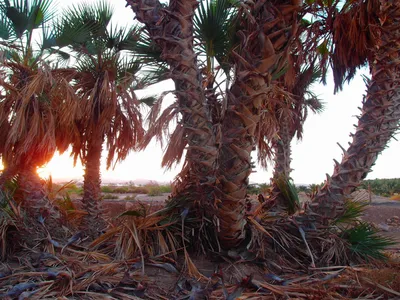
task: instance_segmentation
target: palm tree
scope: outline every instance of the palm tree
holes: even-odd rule
[[[368,62],[371,73],[371,79],[367,81],[367,92],[363,104],[356,131],[352,136],[353,140],[347,150],[343,149],[343,155],[341,163],[336,162],[333,175],[329,177],[323,187],[316,196],[311,207],[313,211],[321,215],[326,220],[342,214],[344,198],[354,190],[366,176],[375,162],[379,154],[383,150],[398,128],[400,118],[399,75],[400,7],[399,1],[390,1],[366,0],[346,3],[335,18],[330,18],[331,22],[327,24],[332,31],[334,50],[332,56],[332,62],[335,80],[338,90],[344,80],[350,80],[354,75],[357,68]]]
[[[3,94],[0,103],[1,155],[5,169],[0,180],[0,186],[12,176],[19,175],[18,179],[19,187],[26,194],[24,205],[35,215],[34,205],[41,205],[40,201],[44,195],[40,180],[35,169],[50,160],[56,150],[65,151],[70,141],[76,132],[74,123],[78,106],[74,91],[69,84],[75,73],[72,69],[58,69],[51,61],[50,54],[54,53],[53,49],[44,43],[44,39],[35,42],[34,37],[35,32],[41,29],[45,32],[54,13],[51,1],[41,0],[4,2],[0,6],[0,36],[2,41],[1,54],[1,74],[0,83]]]
[[[286,185],[279,187],[282,180],[285,182],[290,179],[291,167],[291,142],[296,135],[297,139],[301,140],[303,135],[303,126],[308,116],[309,110],[314,113],[321,113],[324,109],[323,104],[318,98],[310,89],[311,85],[321,78],[321,71],[315,67],[315,62],[308,64],[304,64],[294,63],[294,67],[296,75],[294,81],[289,85],[284,83],[283,80],[280,81],[283,88],[289,92],[292,102],[288,109],[284,107],[276,111],[276,118],[279,124],[274,140],[269,141],[272,145],[274,153],[274,169],[272,181],[272,185],[271,200],[276,204],[285,207],[289,204],[283,195],[281,189]],[[259,160],[262,166],[266,167],[266,159],[269,153],[265,153],[265,146],[259,148]],[[292,60],[294,62],[297,56],[294,56]],[[264,124],[261,121],[260,125]]]
[[[85,169],[83,191],[83,204],[88,213],[88,222],[96,220],[99,213],[99,201],[101,197],[101,189],[100,162],[104,143],[106,142],[108,152],[107,157],[107,168],[118,161],[124,159],[130,151],[134,150],[142,139],[144,134],[138,100],[135,95],[134,90],[142,87],[146,83],[137,74],[141,66],[134,53],[135,48],[140,35],[140,29],[135,26],[128,29],[121,29],[110,24],[113,11],[111,6],[104,2],[99,2],[93,5],[83,4],[70,8],[62,21],[61,32],[82,31],[87,31],[89,36],[84,39],[78,35],[63,37],[76,59],[75,67],[78,73],[74,81],[75,88],[80,100],[82,115],[77,124],[80,133],[78,138],[72,142],[74,159],[80,158]]]

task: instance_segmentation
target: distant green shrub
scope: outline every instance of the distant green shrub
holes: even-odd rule
[[[249,184],[247,189],[247,193],[250,194],[256,195],[261,194],[266,195],[264,194],[268,194],[271,187],[271,185],[266,183],[261,183],[263,184]]]
[[[170,185],[161,185],[159,186],[160,188],[161,193],[171,193],[172,191],[172,186]]]
[[[117,187],[112,190],[112,193],[130,193],[129,187],[125,186],[120,186],[122,187]]]
[[[110,186],[102,186],[101,188],[101,192],[106,193],[113,193],[114,188]]]
[[[149,192],[147,188],[142,186],[135,187],[134,185],[134,187],[130,187],[129,190],[130,193],[141,194],[147,194]]]
[[[104,196],[103,194],[103,199],[110,200],[115,200],[120,198],[116,195],[110,194],[105,194]]]
[[[161,186],[155,185],[147,185],[146,187],[148,191],[147,195],[148,194],[150,196],[158,196],[162,194],[160,187]]]
[[[299,185],[301,186],[296,186],[297,191],[300,192],[304,192],[309,193],[311,190],[309,186],[305,185]]]
[[[260,188],[258,184],[250,184],[247,189],[247,193],[251,195],[256,195],[260,194],[261,189]]]
[[[365,180],[361,183],[360,188],[367,189],[371,188],[372,193],[383,196],[388,197],[396,193],[400,193],[400,178],[395,178],[393,179],[381,179]]]

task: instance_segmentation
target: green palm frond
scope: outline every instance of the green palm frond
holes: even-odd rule
[[[117,52],[125,50],[130,51],[135,51],[137,42],[140,38],[140,31],[141,31],[140,27],[135,25],[128,28],[118,28],[114,26],[110,26],[107,36],[107,48],[113,49]]]
[[[235,22],[234,22],[237,12],[237,1],[227,0],[206,0],[204,1],[200,1],[199,7],[194,17],[195,35],[199,41],[201,46],[201,49],[207,57],[207,67],[210,72],[214,67],[213,59],[215,58],[228,75],[230,67],[228,63],[231,50],[232,50],[235,33],[233,29]]]
[[[154,42],[149,36],[146,30],[141,29],[139,33],[140,35],[138,40],[133,50],[136,56],[140,59],[142,63],[150,64],[155,65],[153,64],[160,65],[166,65],[163,59],[161,58],[162,54],[161,49]]]
[[[4,3],[0,5],[0,9],[2,10],[2,14],[8,19],[10,23],[10,27],[17,38],[21,38],[26,33],[31,34],[32,30],[36,29],[40,27],[44,24],[48,22],[53,18],[55,14],[55,10],[51,0],[35,0],[31,1],[25,0],[15,0],[10,3],[10,1],[4,1]]]
[[[82,3],[78,5],[74,5],[67,9],[60,23],[57,27],[57,32],[51,36],[50,43],[54,44],[55,41],[57,46],[62,47],[73,45],[76,47],[91,42],[86,47],[87,51],[94,53],[97,48],[98,44],[102,44],[106,43],[107,35],[107,28],[111,20],[113,9],[110,4],[104,1],[100,1],[95,4]]]
[[[13,31],[11,23],[8,19],[4,14],[2,9],[0,7],[0,40],[8,41],[14,38],[13,33]]]
[[[360,222],[359,224],[343,232],[342,236],[349,244],[350,251],[354,258],[363,261],[373,259],[385,259],[386,257],[383,251],[385,250],[390,246],[397,244],[393,239],[386,237],[380,236],[376,230],[368,223]]]
[[[137,89],[142,89],[146,86],[148,86],[171,78],[171,74],[169,69],[168,68],[165,64],[160,64],[162,65],[152,67],[150,66],[145,65],[145,68],[142,70],[140,78],[137,83]]]
[[[116,82],[120,82],[124,81],[125,82],[130,81],[131,83],[137,78],[135,78],[141,67],[140,63],[133,57],[129,57],[125,56],[126,57],[118,59],[115,61],[116,71],[117,69],[116,78]]]
[[[336,219],[333,223],[337,225],[342,224],[351,224],[359,221],[359,219],[363,214],[368,204],[369,203],[359,202],[360,201],[347,200],[344,205],[344,210],[343,214]]]
[[[294,184],[289,179],[284,176],[281,176],[275,179],[274,179],[276,184],[285,200],[286,209],[289,215],[293,214],[299,209],[300,205],[297,190]]]

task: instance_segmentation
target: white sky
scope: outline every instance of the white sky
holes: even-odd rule
[[[292,148],[293,157],[292,165],[293,171],[291,175],[295,183],[318,183],[324,181],[326,173],[331,174],[333,170],[333,158],[341,162],[341,150],[335,143],[339,142],[345,149],[350,141],[349,133],[354,131],[353,124],[357,123],[356,115],[360,114],[357,107],[361,107],[362,96],[365,89],[365,85],[361,76],[362,72],[359,73],[350,85],[346,85],[343,92],[333,96],[333,80],[328,78],[328,86],[316,85],[314,91],[326,104],[326,110],[320,115],[309,115],[304,128],[304,137],[301,142],[293,141]],[[162,149],[153,142],[144,152],[136,153],[131,153],[125,161],[117,165],[115,169],[107,171],[103,162],[102,167],[102,177],[104,182],[115,181],[128,181],[138,179],[145,179],[161,181],[171,181],[180,170],[180,166],[170,171],[161,170]],[[368,178],[391,178],[400,177],[400,160],[397,156],[400,152],[400,142],[393,140],[379,158]],[[40,172],[44,176],[51,174],[55,180],[75,179],[80,180],[84,170],[80,165],[74,168],[68,154],[60,156],[56,154],[52,161]],[[115,8],[115,16],[112,22],[121,25],[131,24],[134,14],[129,8],[125,8],[125,1],[121,0],[115,1],[110,0]],[[267,172],[258,167],[250,178],[251,182],[268,182],[272,173],[272,165]],[[156,87],[152,88],[152,92],[163,89],[173,89],[173,83],[164,82]],[[60,11],[69,5],[82,2],[79,0],[72,0],[63,2],[59,1]],[[363,74],[368,75],[368,70],[363,70]],[[87,1],[94,2],[99,0]]]

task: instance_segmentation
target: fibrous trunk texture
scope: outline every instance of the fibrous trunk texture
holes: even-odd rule
[[[101,179],[100,168],[102,151],[102,147],[104,140],[104,134],[97,128],[92,129],[91,135],[88,143],[85,162],[85,169],[83,189],[83,194],[82,203],[84,208],[88,214],[83,226],[87,226],[91,227],[90,229],[95,229],[93,226],[97,224],[99,221],[101,193]],[[95,228],[99,230],[104,228]]]
[[[379,155],[399,127],[400,111],[400,1],[381,1],[381,10],[377,12],[381,25],[375,28],[376,39],[377,43],[373,51],[372,59],[369,61],[372,77],[367,86],[367,93],[364,99],[361,115],[352,141],[348,149],[344,151],[341,163],[336,163],[333,175],[327,179],[326,183],[316,196],[311,206],[312,210],[322,216],[326,220],[342,214],[345,197],[353,191],[367,175]]]
[[[285,178],[289,178],[291,171],[290,165],[291,161],[291,141],[293,137],[290,132],[290,123],[288,117],[284,116],[281,120],[278,133],[279,137],[274,146],[274,172],[273,176],[276,178],[283,175]]]
[[[194,198],[204,206],[210,204],[213,200],[212,187],[215,181],[215,174],[217,154],[216,144],[204,90],[202,86],[202,78],[201,71],[198,67],[193,42],[193,17],[194,11],[198,4],[197,0],[171,0],[167,9],[163,10],[159,1],[155,0],[127,0],[128,5],[132,7],[138,21],[144,23],[152,38],[162,50],[162,58],[169,64],[176,90],[175,92],[179,102],[179,106],[182,116],[181,123],[184,129],[184,137],[187,141],[187,151],[185,163],[183,169],[179,175],[180,183],[176,187],[176,195]]]
[[[218,199],[219,237],[221,245],[225,249],[236,247],[245,239],[245,227],[246,223],[245,214],[246,208],[245,204],[250,175],[252,171],[251,153],[255,147],[256,126],[260,118],[260,113],[262,109],[269,106],[268,101],[273,101],[274,88],[271,84],[271,75],[280,70],[286,61],[291,40],[297,29],[297,16],[298,6],[291,5],[291,2],[265,1],[255,1],[249,5],[248,10],[253,18],[247,17],[242,20],[244,29],[238,34],[241,39],[241,47],[234,54],[236,65],[236,74],[234,83],[228,94],[228,107],[222,125],[222,145],[219,157],[218,180],[216,191],[216,195]]]
[[[294,136],[294,131],[292,130],[292,126],[288,116],[285,115],[280,118],[278,133],[278,137],[274,144],[273,148],[274,150],[274,169],[272,182],[272,186],[271,199],[277,204],[281,206],[285,206],[285,201],[279,188],[277,182],[281,178],[286,180],[290,179],[291,167],[291,142]]]
[[[31,165],[22,167],[19,172],[17,182],[19,192],[22,197],[22,205],[29,217],[36,219],[40,214],[42,217],[46,217],[46,210],[50,204],[45,198],[46,196],[43,184],[39,176],[36,171],[36,167]]]

